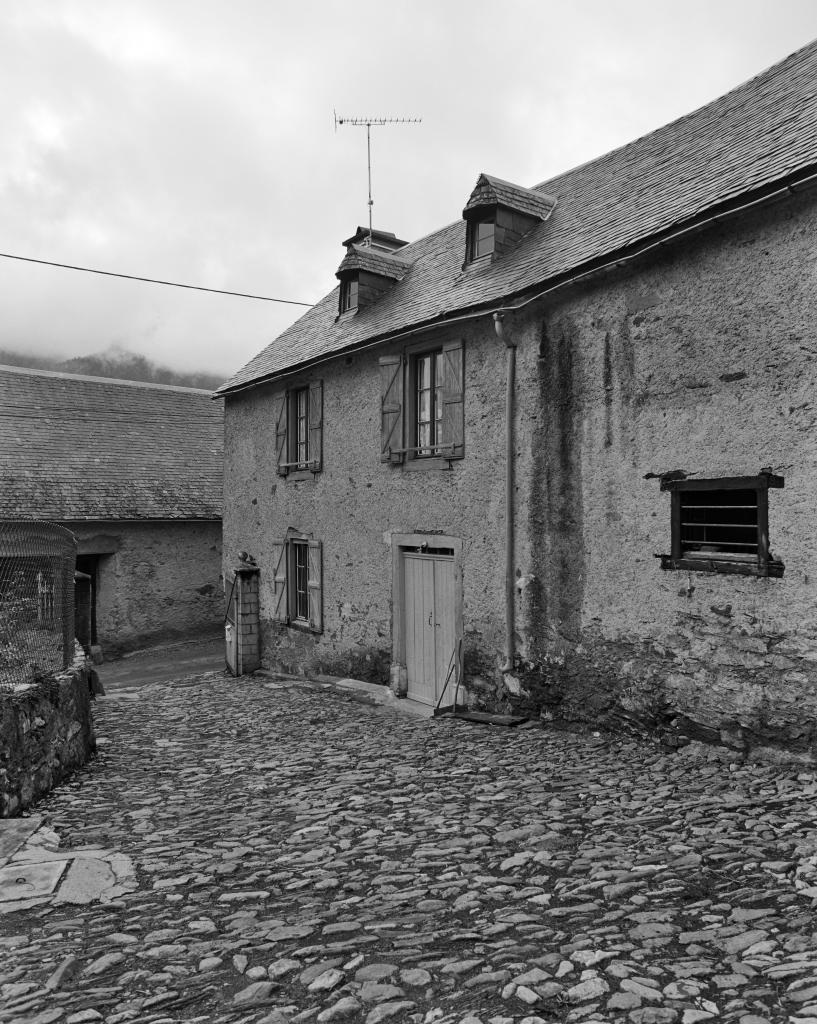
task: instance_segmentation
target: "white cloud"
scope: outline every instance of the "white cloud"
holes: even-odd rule
[[[692,1],[682,5],[629,0],[546,4],[513,0],[505,3],[419,0],[281,3],[213,0],[9,0],[0,6],[0,64],[5,72],[0,98],[0,235],[4,252],[311,302],[333,287],[343,239],[367,219],[365,130],[332,126],[332,107],[344,114],[423,116],[423,125],[372,130],[375,224],[411,240],[457,218],[479,171],[485,170],[529,185],[597,155],[699,106],[817,36],[817,10],[808,0]],[[103,350],[113,342],[173,366],[232,373],[297,316],[299,309],[100,278],[0,260],[0,347],[19,346],[71,355]]]

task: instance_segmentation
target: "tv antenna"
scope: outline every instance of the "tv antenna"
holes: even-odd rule
[[[372,246],[372,210],[373,206],[371,164],[371,127],[399,124],[416,124],[422,122],[422,118],[390,117],[342,117],[333,110],[334,123],[336,132],[338,126],[348,125],[366,127],[367,141],[368,189],[369,229],[369,236],[368,245]]]

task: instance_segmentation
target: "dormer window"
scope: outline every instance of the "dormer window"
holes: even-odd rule
[[[358,307],[359,286],[358,275],[342,280],[340,291],[340,314]]]
[[[374,231],[371,236],[362,228],[358,228],[358,234],[347,240],[345,256],[336,273],[340,282],[338,315],[341,316],[352,311],[361,311],[376,302],[408,273],[411,266],[410,262],[396,254],[391,247],[401,248],[406,244],[391,233]]]
[[[515,248],[521,239],[549,217],[557,201],[552,197],[533,189],[527,189],[482,173],[463,211],[463,216],[467,223],[465,266],[481,260],[492,261],[503,256]]]
[[[493,213],[489,218],[470,221],[468,225],[468,263],[490,255],[494,252],[496,224]]]

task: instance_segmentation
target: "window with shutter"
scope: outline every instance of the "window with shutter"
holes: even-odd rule
[[[459,459],[464,457],[464,348],[462,340],[449,342],[438,348],[413,352],[406,358],[399,354],[380,357],[381,387],[381,461],[398,464],[408,460],[426,461]]]
[[[294,472],[318,472],[322,470],[323,400],[323,383],[319,380],[305,386],[291,389],[277,398],[275,407],[277,467],[279,475],[286,476]]]
[[[762,576],[783,576],[784,565],[772,555],[769,545],[768,512],[768,489],[784,487],[784,478],[765,472],[755,477],[738,477],[711,479],[691,479],[664,481],[660,488],[671,491],[671,555],[661,555],[662,569],[679,569]]]
[[[272,542],[273,590],[273,620],[296,628],[307,629],[315,633],[321,633],[323,629],[322,562],[322,543],[301,534],[294,534],[286,539]]]

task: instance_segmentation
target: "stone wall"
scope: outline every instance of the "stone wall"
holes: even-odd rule
[[[85,763],[95,750],[95,735],[90,703],[88,671],[81,655],[67,672],[53,679],[11,692],[0,692],[0,817],[14,817],[51,790],[65,776]]]
[[[491,323],[483,321],[459,331],[438,332],[435,343],[463,337],[466,343],[465,457],[436,469],[389,465],[380,461],[380,374],[377,354],[341,357],[310,376],[288,378],[287,387],[302,386],[318,376],[324,379],[323,472],[282,478],[276,472],[274,405],[281,386],[263,385],[227,401],[224,542],[225,567],[234,564],[238,550],[246,549],[260,565],[260,611],[264,664],[329,672],[387,683],[392,652],[392,535],[426,532],[463,537],[465,648],[469,663],[481,666],[487,658],[490,670],[502,646],[502,624],[496,610],[502,607],[503,476],[502,472],[504,391],[501,384],[504,361]],[[319,637],[271,622],[272,590],[271,541],[284,535],[290,526],[323,542],[323,633]]]
[[[801,197],[698,235],[696,240],[542,308],[538,351],[526,348],[520,375],[520,402],[539,411],[539,430],[531,432],[519,479],[525,484],[518,570],[535,578],[520,595],[521,649],[535,694],[571,717],[648,722],[669,734],[725,743],[740,751],[783,745],[792,753],[811,758],[817,750],[817,539],[814,510],[817,505],[817,379],[813,242],[817,213],[814,197]],[[769,492],[770,547],[786,566],[783,579],[662,570],[656,555],[670,552],[670,498],[653,475],[676,470],[701,478],[755,475],[766,466],[785,478],[785,488]]]
[[[221,581],[221,523],[217,521],[185,522],[159,521],[123,522],[67,523],[78,539],[79,555],[97,555],[97,638],[106,656],[189,636],[221,633],[224,599]]]
[[[281,384],[259,386],[226,401],[225,559],[248,549],[261,565],[261,613],[265,663],[309,670],[316,668],[385,681],[392,643],[391,535],[434,532],[462,538],[466,683],[482,705],[498,708],[520,705],[551,708],[566,717],[657,730],[679,743],[690,737],[729,744],[740,751],[781,746],[806,759],[817,749],[817,532],[813,516],[817,501],[817,349],[813,246],[817,215],[814,197],[801,196],[707,230],[588,285],[563,292],[505,318],[505,330],[518,344],[515,523],[517,673],[501,676],[504,618],[504,350],[488,318],[438,331],[426,337],[435,346],[454,336],[465,340],[465,458],[438,472],[380,463],[378,356],[389,348],[330,360],[314,373],[324,379],[324,472],[300,479],[281,479],[276,472],[272,404]],[[783,579],[662,570],[657,556],[670,551],[670,500],[655,475],[676,469],[701,478],[755,474],[771,466],[786,482],[769,496],[770,548],[786,565]],[[317,637],[271,623],[271,541],[293,527],[324,543],[324,633]],[[310,377],[291,376],[285,385],[305,384]]]

